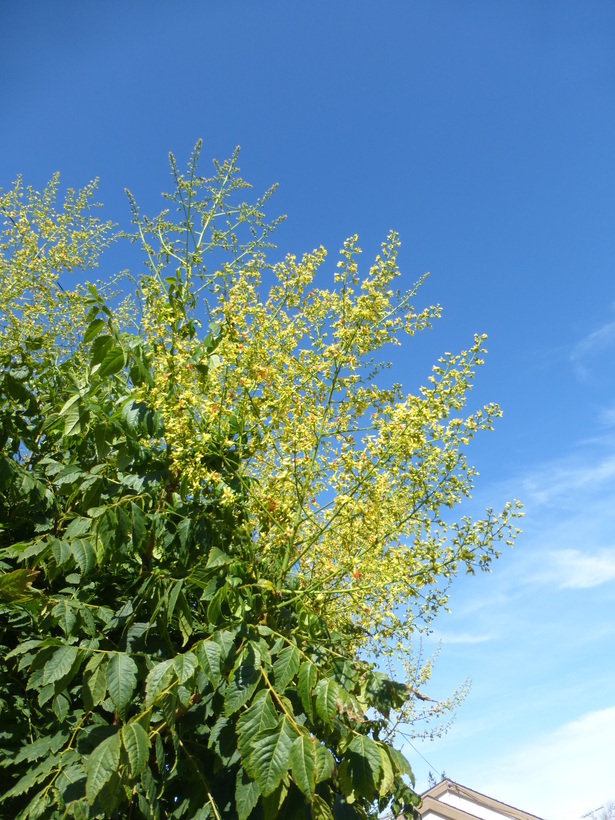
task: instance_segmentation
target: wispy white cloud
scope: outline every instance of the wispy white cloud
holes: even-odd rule
[[[483,775],[474,787],[494,797],[550,820],[578,820],[583,814],[615,797],[615,784],[613,780],[613,739],[615,735],[615,705],[610,707],[588,713],[491,762],[485,767]]]
[[[432,638],[445,644],[478,644],[493,640],[494,636],[490,634],[484,634],[468,632],[461,632],[457,633],[451,632],[442,632],[435,629],[432,633]]]
[[[599,420],[601,424],[605,427],[615,427],[615,402],[610,406],[601,408],[599,412]]]
[[[540,504],[550,504],[557,500],[563,501],[566,497],[584,490],[589,490],[594,494],[615,478],[615,453],[611,453],[595,460],[590,457],[563,460],[550,463],[537,468],[529,475],[523,479],[520,493],[527,501],[532,500]]]
[[[581,379],[586,378],[589,372],[590,365],[588,360],[596,355],[612,348],[615,344],[615,320],[602,325],[579,341],[574,347],[570,355],[570,359],[577,377]]]
[[[576,549],[564,549],[545,553],[543,558],[544,568],[535,575],[533,579],[540,582],[557,585],[561,589],[585,589],[598,586],[611,581],[615,579],[615,548],[599,550],[593,553],[588,554]]]

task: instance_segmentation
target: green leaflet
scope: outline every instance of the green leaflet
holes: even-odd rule
[[[392,746],[387,746],[389,755],[397,773],[401,775],[408,775],[413,786],[415,782],[415,778],[409,763],[403,754]]]
[[[303,794],[311,799],[314,791],[315,785],[316,759],[315,761],[315,743],[312,737],[304,735],[299,735],[293,743],[290,750],[289,759],[293,777]]]
[[[85,708],[90,711],[96,706],[104,701],[107,690],[107,683],[106,670],[108,661],[106,656],[101,653],[95,653],[86,666],[83,675],[82,696]]]
[[[172,666],[173,662],[171,658],[154,666],[150,671],[146,679],[146,694],[145,703],[146,707],[150,707],[156,699],[169,685],[172,679]]]
[[[57,618],[58,624],[67,637],[70,635],[77,620],[75,613],[72,607],[64,599],[59,601],[52,611],[52,615]]]
[[[377,793],[377,787],[383,771],[379,745],[369,737],[363,735],[359,735],[354,737],[348,748],[340,769],[343,784],[346,794],[357,794],[369,800],[373,800]]]
[[[311,816],[312,820],[334,820],[334,817],[330,807],[319,795],[316,795],[311,805]]]
[[[318,679],[317,671],[317,667],[309,661],[304,661],[299,668],[297,688],[298,693],[305,711],[310,720],[314,720],[313,699],[313,691]]]
[[[106,673],[106,682],[109,693],[119,716],[124,719],[126,712],[126,708],[130,702],[137,682],[138,667],[131,657],[124,653],[112,653],[109,657]]]
[[[252,742],[252,752],[250,756],[250,768],[253,772],[262,792],[265,797],[273,793],[288,770],[290,765],[290,749],[298,733],[295,727],[291,722],[287,715],[283,715],[274,728],[261,730]]]
[[[278,716],[269,693],[266,689],[256,694],[250,707],[241,714],[236,726],[239,748],[244,759],[249,757],[252,747],[252,742],[261,730],[274,728],[277,724]]]
[[[121,732],[122,745],[126,752],[128,758],[131,775],[135,779],[144,770],[148,760],[150,744],[148,735],[144,728],[136,721],[131,721],[123,726]]]
[[[179,684],[183,684],[191,678],[197,668],[198,665],[196,656],[191,651],[177,656],[173,659],[173,668],[177,676]]]
[[[69,673],[79,654],[79,649],[74,646],[64,646],[54,652],[49,661],[45,664],[42,679],[43,684],[49,684],[59,680]]]
[[[80,569],[83,576],[87,575],[95,569],[96,565],[96,553],[89,539],[80,538],[76,538],[70,542],[70,549],[75,560]]]
[[[320,745],[316,747],[315,754],[315,772],[316,782],[319,783],[329,779],[334,774],[336,765],[335,760],[329,749],[325,746]]]
[[[206,640],[198,643],[195,648],[195,653],[200,666],[213,687],[217,687],[221,680],[221,650],[219,645],[212,640]]]
[[[9,601],[18,600],[27,594],[34,594],[31,589],[31,585],[36,579],[39,573],[37,570],[23,569],[20,569],[0,575],[0,598]]]
[[[315,688],[316,702],[316,710],[319,717],[327,724],[331,724],[338,711],[337,707],[340,700],[340,695],[341,691],[339,685],[334,681],[328,678],[324,678],[319,681]]]
[[[300,660],[300,653],[298,647],[291,645],[286,647],[278,653],[278,657],[273,666],[275,687],[278,692],[282,693],[286,687],[295,676],[299,668]]]
[[[235,667],[230,681],[225,693],[224,708],[226,717],[231,715],[249,700],[261,679],[260,666],[260,655],[254,649],[251,644],[243,653]]]
[[[237,774],[235,792],[235,802],[238,820],[246,820],[258,802],[261,795],[259,785],[248,777],[244,769],[240,768]]]
[[[91,806],[101,790],[118,768],[120,759],[120,736],[117,732],[97,746],[86,761],[87,780],[86,785],[86,796],[88,801]]]
[[[382,774],[378,786],[378,792],[380,796],[384,796],[389,793],[393,787],[395,779],[395,773],[393,765],[386,746],[382,744],[378,744],[380,754],[381,770]]]

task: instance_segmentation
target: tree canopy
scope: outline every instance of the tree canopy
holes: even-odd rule
[[[268,196],[245,203],[235,155],[206,179],[198,174],[199,145],[183,175],[170,157],[174,186],[165,211],[153,218],[143,217],[132,197],[132,229],[121,234],[95,216],[93,184],[56,206],[58,178],[41,194],[17,184],[0,198],[3,221],[0,264],[0,611],[3,811],[12,817],[276,818],[357,818],[375,816],[387,807],[411,817],[418,802],[409,763],[393,744],[395,726],[416,716],[416,670],[409,659],[411,635],[445,605],[448,582],[460,570],[488,569],[500,542],[515,538],[516,503],[476,521],[452,514],[472,489],[474,474],[463,448],[500,414],[495,404],[464,414],[467,395],[485,349],[482,335],[460,354],[444,354],[420,391],[410,395],[383,379],[383,349],[431,326],[440,308],[414,309],[418,286],[398,292],[397,235],[391,232],[367,274],[359,273],[357,236],[343,244],[331,289],[317,284],[327,260],[325,249],[271,263],[273,222],[264,216]],[[66,274],[92,269],[110,241],[133,241],[143,250],[143,269],[118,282],[70,286]],[[377,658],[407,659],[409,680],[396,682]]]

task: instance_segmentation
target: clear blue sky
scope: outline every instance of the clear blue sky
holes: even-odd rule
[[[435,330],[396,362],[395,377],[414,391],[440,353],[465,347],[475,332],[488,332],[490,354],[471,401],[498,400],[505,414],[495,433],[477,443],[470,452],[481,473],[473,510],[517,496],[526,504],[525,534],[488,577],[461,579],[452,592],[451,611],[434,625],[443,644],[430,695],[443,696],[468,676],[474,686],[447,738],[415,746],[430,764],[406,746],[423,789],[429,768],[550,820],[573,820],[615,795],[615,56],[615,4],[609,0],[491,0],[374,0],[219,2],[202,0],[83,3],[0,0],[0,186],[7,187],[18,173],[38,188],[58,169],[65,184],[78,187],[98,175],[108,215],[120,223],[129,217],[123,189],[128,186],[149,213],[159,208],[159,193],[168,186],[167,151],[183,162],[199,136],[205,139],[204,157],[224,158],[240,143],[242,171],[258,192],[279,181],[272,210],[289,215],[278,236],[280,252],[302,252],[322,244],[333,254],[349,234],[358,233],[367,264],[390,228],[398,230],[403,243],[401,265],[408,284],[430,270],[423,301],[442,303],[445,315]],[[112,256],[100,275],[112,274],[121,263]]]

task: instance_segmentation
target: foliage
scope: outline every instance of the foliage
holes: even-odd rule
[[[473,472],[461,451],[477,430],[488,429],[499,411],[494,405],[465,417],[459,415],[483,350],[483,336],[457,357],[446,354],[419,395],[403,396],[399,386],[377,387],[380,348],[428,326],[440,309],[412,310],[410,294],[393,293],[398,238],[392,233],[365,280],[359,280],[356,237],[342,249],[334,291],[315,287],[314,276],[326,257],[323,250],[271,266],[265,260],[273,224],[264,220],[264,200],[243,204],[235,156],[206,181],[197,172],[198,148],[184,177],[171,162],[175,183],[168,210],[153,220],[142,217],[133,201],[134,238],[145,251],[146,269],[134,284],[138,310],[113,305],[101,288],[91,284],[66,293],[57,280],[62,271],[91,267],[111,233],[88,210],[93,188],[69,196],[61,215],[55,212],[56,179],[42,197],[17,187],[0,199],[5,219],[1,262],[3,346],[0,381],[0,572],[2,741],[3,811],[10,817],[105,817],[336,818],[375,816],[388,806],[411,817],[418,801],[409,764],[392,743],[392,729],[415,708],[413,685],[396,683],[366,659],[375,652],[404,652],[410,634],[445,603],[446,585],[459,567],[487,569],[498,540],[513,538],[515,506],[479,521],[448,521],[448,511],[471,492]]]

